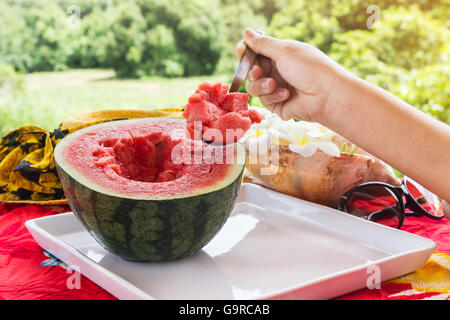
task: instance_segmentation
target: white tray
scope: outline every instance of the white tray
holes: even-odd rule
[[[375,284],[378,274],[382,282],[416,270],[424,264],[435,248],[435,243],[428,239],[360,219],[329,208],[304,201],[252,184],[243,184],[234,210],[223,228],[209,244],[196,254],[180,260],[163,263],[138,263],[125,261],[106,251],[92,238],[71,212],[26,221],[26,226],[39,245],[69,265],[77,266],[80,272],[119,299],[328,299]]]

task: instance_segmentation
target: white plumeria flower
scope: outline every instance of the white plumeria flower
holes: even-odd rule
[[[340,151],[336,144],[331,141],[324,141],[322,142],[315,142],[317,145],[319,149],[328,154],[335,157],[339,157],[340,155]]]
[[[248,137],[248,138],[244,140],[246,146],[250,153],[251,154],[258,154],[263,155],[267,153],[270,149],[272,144],[271,136],[267,133],[269,132],[264,132],[261,136],[255,137]]]
[[[242,140],[245,144],[248,150],[252,153],[256,152],[258,154],[263,154],[267,153],[271,146],[271,137],[268,131],[270,126],[268,122],[264,118],[260,123],[256,123],[252,125],[250,129],[246,132]],[[264,113],[258,109],[265,110],[266,112],[270,112],[262,108],[257,108],[259,113],[264,116]]]
[[[273,127],[268,129],[268,133],[274,137],[275,138],[271,140],[275,142],[273,143],[282,144],[287,144],[292,143],[295,141],[293,137],[287,133]]]
[[[331,131],[314,130],[310,130],[306,132],[307,135],[312,138],[319,139],[323,140],[324,139],[332,138],[333,134]]]
[[[284,121],[275,114],[263,108],[253,107],[249,109],[256,109],[265,119],[258,124],[253,124],[243,138],[248,148],[257,148],[257,153],[262,154],[270,150],[271,144],[284,145],[288,146],[289,150],[299,154],[304,157],[309,157],[315,154],[319,149],[329,155],[337,157],[340,155],[340,150],[332,141],[334,132],[319,124],[305,121],[296,121],[292,119]]]
[[[317,145],[312,143],[308,143],[304,145],[292,144],[289,145],[289,150],[293,152],[297,153],[304,157],[309,157],[313,155],[314,155],[317,150]]]

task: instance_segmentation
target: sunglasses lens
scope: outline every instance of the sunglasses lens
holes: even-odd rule
[[[345,205],[346,211],[350,214],[391,227],[397,228],[400,224],[402,215],[402,210],[394,194],[388,189],[382,186],[373,186],[369,185],[360,187],[348,195]]]
[[[430,214],[436,217],[440,217],[444,216],[443,208],[442,204],[437,196],[426,189],[411,179],[407,177],[405,180],[407,189],[412,196],[418,203],[418,204]]]

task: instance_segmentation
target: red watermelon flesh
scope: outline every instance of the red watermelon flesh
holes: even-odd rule
[[[192,123],[195,121],[200,121],[206,125],[208,125],[215,121],[223,115],[225,111],[221,109],[216,105],[206,100],[197,100],[186,104],[184,114],[186,118],[188,123]]]
[[[167,181],[176,179],[177,175],[183,168],[183,164],[174,164],[171,160],[171,152],[173,148],[181,140],[173,140],[167,135],[162,135],[160,131],[142,136],[131,136],[119,137],[116,139],[108,139],[108,145],[112,145],[112,147],[105,147],[101,140],[97,149],[93,151],[94,161],[95,165],[108,169],[109,174],[116,174],[130,180],[146,182],[156,182]]]
[[[263,119],[263,118],[260,113],[259,113],[255,110],[242,110],[238,112],[238,113],[245,117],[249,117],[253,124],[254,123],[260,123]]]
[[[103,126],[99,129],[79,135],[65,151],[68,164],[77,168],[92,181],[109,190],[126,194],[130,193],[160,195],[176,195],[190,192],[216,183],[227,175],[233,166],[226,164],[225,160],[234,149],[228,149],[224,146],[209,145],[201,140],[191,140],[186,131],[186,125],[184,121],[137,121],[131,124],[116,124],[112,122],[110,126]],[[197,160],[195,153],[199,152],[200,156]]]
[[[228,85],[204,83],[200,85],[194,94],[189,98],[188,103],[184,108],[183,116],[187,121],[187,127],[192,139],[203,139],[207,141],[213,141],[217,143],[233,143],[240,139],[250,127],[252,123],[259,123],[263,118],[256,110],[248,110],[249,95],[245,93],[228,93],[229,87]]]
[[[251,119],[238,113],[234,112],[229,112],[224,115],[214,122],[211,127],[206,129],[203,134],[203,138],[207,141],[223,141],[223,137],[229,143],[229,141],[235,142],[243,136],[245,132],[249,129],[252,123]]]
[[[237,92],[233,92],[235,93],[231,93],[227,94],[223,100],[222,107],[222,109],[226,111],[227,112],[237,112],[245,110],[248,110],[248,106],[249,98],[248,94],[239,93]]]
[[[218,83],[214,84],[204,83],[200,85],[196,91],[196,93],[206,94],[206,98],[208,101],[217,105],[221,105],[226,97],[229,89],[229,86]]]

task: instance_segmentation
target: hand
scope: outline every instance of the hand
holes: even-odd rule
[[[443,209],[445,214],[446,214],[447,218],[449,218],[450,220],[450,203],[445,201],[445,200],[442,201],[443,205]]]
[[[392,94],[351,74],[316,48],[301,42],[275,39],[249,29],[243,33],[243,41],[236,46],[236,55],[241,58],[247,44],[256,53],[262,56],[249,73],[246,89],[249,93],[260,98],[264,105],[284,119],[294,118],[319,122],[413,179],[438,196],[450,202],[450,190],[447,185],[450,180],[449,160],[450,156],[450,126],[443,123],[424,114]]]
[[[246,88],[247,92],[260,98],[262,104],[285,120],[292,118],[320,122],[325,114],[329,116],[327,109],[332,108],[333,114],[340,103],[346,103],[345,88],[345,83],[351,78],[348,72],[318,49],[305,43],[289,40],[281,40],[264,35],[260,32],[256,32],[251,29],[246,29],[243,34],[243,40],[237,44],[235,51],[236,56],[240,59],[244,52],[247,45],[259,56],[255,64],[249,73]]]

